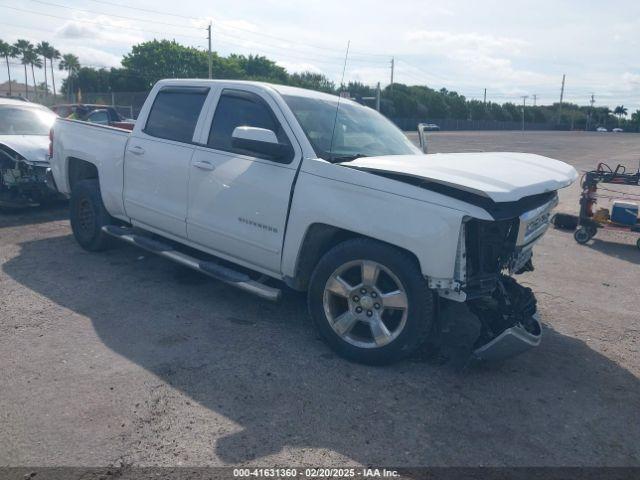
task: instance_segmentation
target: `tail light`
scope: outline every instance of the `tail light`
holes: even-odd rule
[[[49,132],[49,141],[50,139],[48,153],[50,158],[54,157],[53,156],[53,146],[54,132],[52,127]]]

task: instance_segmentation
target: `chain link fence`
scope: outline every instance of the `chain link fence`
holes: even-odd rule
[[[58,104],[71,103],[101,104],[115,107],[122,116],[126,118],[136,119],[147,97],[149,92],[94,92],[77,95],[51,95],[41,96],[35,101],[50,106]],[[410,118],[400,117],[393,117],[389,119],[396,124],[399,128],[405,131],[416,131],[418,123],[432,123],[438,125],[441,130],[522,130],[522,121],[471,120],[443,119]],[[525,122],[524,126],[525,130],[570,130],[570,125],[558,125],[552,122],[543,123]]]

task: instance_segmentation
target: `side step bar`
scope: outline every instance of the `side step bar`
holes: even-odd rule
[[[271,301],[278,301],[281,296],[281,290],[253,280],[246,274],[211,261],[204,261],[182,253],[167,243],[135,233],[132,229],[108,225],[101,228],[106,234],[119,239],[199,272],[230,285]]]

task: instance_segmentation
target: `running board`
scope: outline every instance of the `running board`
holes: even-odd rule
[[[204,261],[182,253],[169,244],[134,232],[132,229],[109,225],[101,228],[106,234],[136,246],[206,275],[215,279],[263,298],[274,302],[279,300],[281,296],[281,290],[253,280],[246,274],[211,261]]]

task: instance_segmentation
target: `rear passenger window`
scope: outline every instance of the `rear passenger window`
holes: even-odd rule
[[[235,128],[241,126],[259,127],[274,131],[280,143],[288,144],[289,140],[281,126],[269,107],[259,96],[249,92],[225,90],[221,95],[216,108],[208,141],[208,146],[220,150],[234,152],[231,142],[231,137]]]
[[[162,90],[157,94],[148,117],[144,132],[149,135],[160,138],[187,143],[191,144],[196,124],[208,92],[208,88],[169,88]]]

